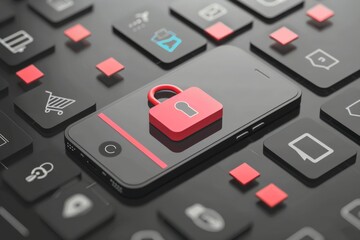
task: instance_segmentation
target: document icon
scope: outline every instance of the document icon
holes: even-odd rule
[[[334,150],[321,141],[315,137],[308,133],[306,133],[287,144],[294,150],[295,150],[304,161],[308,160],[312,162],[313,163],[317,163],[324,159],[330,155],[334,152]]]

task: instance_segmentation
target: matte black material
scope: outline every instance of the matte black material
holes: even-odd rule
[[[269,57],[269,61],[275,61],[280,63],[291,71],[297,74],[302,81],[313,90],[322,95],[328,95],[346,83],[356,78],[360,69],[358,62],[360,61],[360,50],[356,45],[360,38],[358,31],[352,31],[349,27],[349,22],[360,22],[360,16],[357,14],[349,14],[349,9],[356,9],[360,7],[360,2],[345,1],[341,8],[336,11],[334,17],[329,20],[319,24],[304,15],[302,20],[299,22],[298,18],[288,18],[286,23],[282,23],[273,25],[263,32],[254,36],[251,41],[251,45],[256,52]],[[299,35],[299,39],[288,45],[282,46],[269,38],[269,35],[283,26],[285,26]],[[326,4],[328,8],[332,9],[336,8],[334,3],[330,2]],[[307,4],[305,10],[308,10],[316,4]]]
[[[101,110],[67,129],[66,139],[99,168],[98,173],[103,176],[105,172],[107,182],[111,184],[115,182],[121,186],[120,193],[129,196],[137,196],[142,195],[166,182],[165,179],[174,178],[176,174],[189,168],[199,161],[215,147],[221,145],[226,146],[235,142],[238,135],[246,130],[251,129],[261,123],[268,124],[298,106],[301,94],[299,90],[280,76],[254,58],[237,48],[226,46],[217,49],[204,55],[196,60],[190,62],[185,66]],[[220,129],[201,141],[195,141],[197,136],[191,136],[186,141],[194,144],[182,152],[174,152],[150,133],[149,123],[147,94],[150,89],[159,84],[174,84],[184,89],[194,86],[199,87],[222,104],[224,112]],[[98,113],[103,113],[146,147],[168,165],[164,170],[159,167],[127,140],[99,118]],[[98,151],[99,145],[106,141],[114,141],[119,143],[123,150],[120,156],[112,159],[104,158]],[[209,128],[205,128],[199,134],[205,134]],[[264,101],[259,101],[258,95],[263,97]],[[181,141],[176,145],[182,145]]]
[[[8,84],[5,82],[6,81],[0,78],[0,97],[6,93],[8,88]]]
[[[0,24],[2,24],[14,18],[15,14],[14,12],[8,3],[4,2],[1,2],[0,5]]]
[[[211,197],[207,198],[205,194],[203,199],[199,199],[193,198],[184,200],[176,201],[176,208],[168,205],[161,208],[159,212],[160,217],[176,231],[180,233],[185,239],[194,240],[204,240],[202,239],[215,240],[221,239],[224,240],[230,240],[235,239],[251,228],[252,224],[249,216],[238,210],[236,206],[226,202],[225,198],[223,203],[211,201]]]
[[[96,106],[92,99],[85,93],[80,90],[75,89],[69,86],[66,86],[66,82],[62,81],[55,84],[46,83],[27,93],[19,97],[15,101],[15,106],[26,119],[34,124],[41,132],[49,134],[56,134],[68,125],[92,112],[96,109]],[[65,99],[58,99],[59,97]]]
[[[16,46],[21,44],[6,44],[0,43],[0,59],[6,64],[11,67],[13,67],[27,63],[32,60],[38,59],[38,58],[51,51],[55,49],[53,37],[48,35],[47,29],[40,29],[36,27],[27,27],[23,25],[16,21],[13,22],[13,23],[6,25],[0,29],[0,39],[5,39],[9,38],[9,43],[14,42],[22,37],[24,37],[22,41],[24,41],[24,50],[13,53],[12,51],[5,47],[5,45]],[[21,32],[19,31],[25,31],[25,34]],[[32,41],[28,40],[32,38]]]
[[[332,125],[352,138],[356,143],[360,144],[360,88],[353,88],[355,89],[350,89],[342,94],[335,97],[321,107],[321,117],[330,124]]]
[[[28,4],[32,9],[43,17],[52,24],[59,25],[71,20],[77,16],[92,9],[93,5],[93,0],[85,0],[67,1],[72,3],[69,5],[65,5],[65,7],[61,7],[61,4],[56,5],[53,8],[48,2],[48,0],[30,0]],[[57,9],[56,6],[60,6]]]
[[[207,0],[189,0],[185,1],[181,0],[173,1],[170,7],[171,11],[177,16],[194,26],[201,31],[206,35],[209,36],[206,32],[207,28],[219,22],[223,23],[234,32],[227,37],[234,37],[235,34],[240,32],[251,26],[253,19],[249,14],[239,8],[236,7],[233,3],[219,0],[215,1]]]
[[[165,14],[154,6],[144,6],[134,11],[129,12],[114,23],[113,26],[114,31],[129,40],[148,54],[150,54],[153,60],[166,68],[171,67],[183,61],[206,48],[206,41],[193,30],[189,29]],[[168,51],[157,45],[152,39],[156,34],[157,32],[163,30],[169,33],[172,32],[178,40],[180,39],[181,43],[171,52]],[[139,14],[147,14],[143,17],[139,17]]]
[[[21,198],[29,202],[36,200],[63,185],[80,174],[80,172],[77,166],[70,162],[65,162],[62,160],[66,157],[59,152],[47,150],[33,156],[27,161],[21,162],[13,166],[3,173],[3,177],[5,181],[15,192],[21,196]],[[30,176],[38,173],[40,177],[45,177],[40,179],[36,178],[29,182],[25,180]],[[36,170],[32,173],[33,169],[43,167],[43,169]]]
[[[6,115],[2,112],[0,112],[0,161],[3,161],[15,156],[32,149],[32,138],[22,129]]]
[[[1,238],[8,240],[27,240],[48,239],[54,236],[53,232],[49,229],[45,227],[40,218],[33,210],[26,207],[23,204],[18,198],[1,188],[0,191],[0,220]]]
[[[43,202],[37,207],[37,211],[41,218],[47,224],[64,239],[69,240],[75,240],[94,230],[102,224],[110,219],[114,214],[113,207],[96,193],[94,189],[87,189],[85,183],[79,183],[61,190],[50,198]],[[65,202],[75,196],[79,196],[78,194],[85,197],[90,200],[91,206],[88,210],[78,215],[74,215],[70,217],[64,217],[64,212],[67,206],[77,207],[77,205]]]
[[[300,179],[311,185],[315,185],[320,183],[351,164],[355,162],[357,153],[354,147],[350,145],[342,138],[337,137],[325,128],[310,119],[301,119],[284,130],[268,138],[264,143],[264,150],[267,155],[277,161],[287,170],[296,176],[301,175]]]
[[[255,15],[253,27],[248,31],[227,40],[227,44],[241,48],[276,72],[301,89],[302,93],[301,106],[299,110],[269,125],[259,127],[257,133],[210,158],[169,183],[162,186],[143,198],[129,200],[120,196],[73,156],[65,155],[63,162],[77,162],[81,168],[81,179],[90,186],[96,182],[95,187],[98,193],[112,204],[117,216],[85,236],[85,240],[97,240],[108,239],[113,233],[121,237],[113,239],[129,239],[137,231],[151,229],[159,231],[165,239],[182,240],[183,236],[179,234],[159,217],[158,210],[167,205],[177,208],[177,203],[189,199],[201,199],[204,195],[219,203],[223,203],[227,200],[232,203],[221,207],[236,206],[237,210],[244,212],[253,220],[253,227],[235,240],[259,240],[266,239],[285,240],[303,227],[310,226],[322,234],[326,240],[359,240],[360,231],[340,216],[340,209],[360,196],[360,188],[358,187],[360,163],[358,154],[356,162],[316,187],[308,187],[283,168],[263,154],[263,141],[274,134],[285,129],[298,119],[306,117],[325,127],[337,137],[341,137],[344,133],[328,126],[319,116],[321,106],[336,97],[353,88],[360,88],[360,82],[356,75],[335,88],[336,92],[329,96],[320,96],[296,74],[263,55],[257,55],[250,50],[249,43],[254,36],[263,36],[281,26],[286,26],[291,21],[295,30],[309,20],[305,12],[316,4],[321,3],[331,7],[336,15],[331,21],[334,28],[339,20],[348,19],[339,33],[343,38],[333,46],[333,51],[348,45],[353,38],[353,51],[359,48],[359,41],[352,37],[358,33],[357,22],[353,20],[359,16],[358,0],[306,0],[304,6],[292,10],[272,24]],[[41,57],[27,64],[34,64],[46,74],[45,78],[41,79],[42,84],[64,82],[67,87],[84,91],[95,100],[99,109],[136,90],[162,76],[168,72],[147,58],[132,45],[112,32],[112,23],[129,13],[147,5],[153,5],[172,20],[184,24],[169,13],[169,7],[173,1],[169,0],[156,1],[152,0],[95,0],[93,11],[81,15],[62,26],[54,27],[29,8],[27,0],[0,0],[9,4],[16,12],[16,20],[23,28],[40,29],[53,39],[56,46],[56,53]],[[44,137],[14,111],[14,100],[19,96],[36,89],[39,85],[28,87],[19,84],[15,71],[0,65],[0,77],[9,85],[8,94],[0,96],[0,109],[5,113],[32,137],[34,144],[34,152],[2,162],[5,166],[0,165],[1,173],[12,167],[15,162],[25,162],[45,149],[65,152],[64,136],[63,131],[51,137]],[[26,240],[59,240],[62,239],[41,220],[33,208],[38,204],[29,204],[24,201],[0,178],[0,202],[29,229],[31,234]],[[255,197],[255,193],[270,183],[274,183],[288,193],[289,197],[278,209],[268,209]],[[242,187],[227,173],[245,161],[262,174],[251,186]],[[92,31],[92,35],[86,43],[74,47],[68,43],[63,31],[79,22]],[[94,65],[112,56],[126,66],[125,70],[111,78],[98,78],[99,72]],[[8,230],[17,232],[6,222],[0,226],[2,239],[17,239],[18,235],[7,235]],[[326,28],[310,38],[311,31],[301,34],[300,38],[308,37],[310,42],[317,43],[316,38],[328,33]],[[207,45],[207,52],[219,46],[210,40]],[[241,9],[254,13],[241,5],[236,5]],[[352,54],[347,60],[351,63]],[[6,22],[1,28],[12,22]],[[359,215],[354,210],[354,217]],[[352,140],[344,139],[351,144]],[[358,152],[360,148],[354,144]]]

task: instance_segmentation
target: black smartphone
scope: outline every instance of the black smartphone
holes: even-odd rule
[[[222,46],[204,54],[175,70],[89,116],[68,127],[65,134],[67,150],[85,162],[102,178],[124,196],[133,197],[141,196],[158,187],[222,149],[249,136],[263,127],[298,107],[300,103],[301,91],[287,79],[241,49],[229,46]],[[151,107],[147,97],[149,90],[160,84],[170,84],[175,85],[184,90],[194,87],[199,88],[222,104],[223,108],[222,118],[205,127],[181,141],[173,141],[160,130],[149,123],[149,111]]]

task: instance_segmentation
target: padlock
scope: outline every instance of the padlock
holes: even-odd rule
[[[190,87],[184,91],[178,87],[173,85],[165,84],[156,86],[149,91],[148,96],[148,101],[154,105],[149,111],[149,120],[152,125],[159,130],[169,138],[174,141],[180,141],[190,136],[222,118],[223,114],[223,105],[199,88],[197,87]],[[162,102],[155,98],[155,93],[163,90],[168,90],[173,91],[176,95]]]

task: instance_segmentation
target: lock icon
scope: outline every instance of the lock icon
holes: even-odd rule
[[[149,91],[148,96],[148,101],[154,105],[149,111],[149,123],[159,130],[169,138],[174,141],[181,141],[222,118],[223,114],[223,105],[199,88],[197,87],[190,87],[184,91],[178,87],[173,85],[165,84],[156,86]],[[176,95],[162,102],[155,98],[155,94],[163,90],[169,90],[177,94]]]

